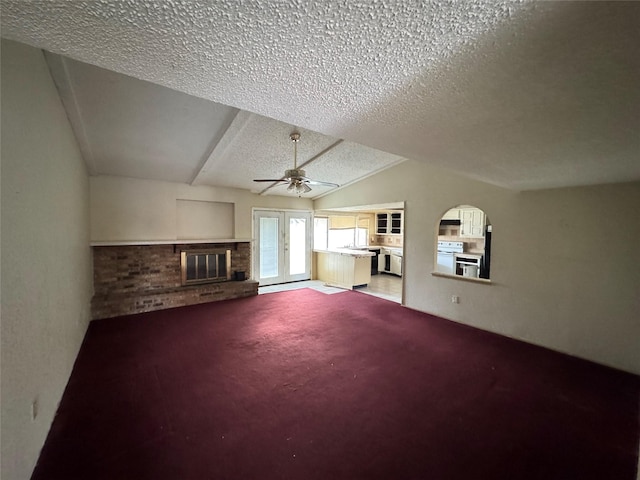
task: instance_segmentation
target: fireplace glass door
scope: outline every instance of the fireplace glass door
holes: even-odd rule
[[[254,211],[254,233],[256,238],[254,261],[254,270],[261,286],[310,279],[311,267],[311,212],[271,211]]]
[[[226,250],[218,251],[181,251],[181,281],[182,285],[206,283],[217,281],[225,281],[231,279],[231,250]]]

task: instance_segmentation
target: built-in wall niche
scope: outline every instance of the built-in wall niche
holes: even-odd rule
[[[481,279],[488,280],[490,276],[491,250],[492,232],[493,228],[485,212],[480,208],[470,205],[458,205],[447,210],[440,219],[437,227],[436,256],[436,264],[435,273],[447,275],[464,277],[470,279]]]
[[[177,239],[227,239],[234,238],[235,234],[234,229],[234,203],[178,199],[176,202],[177,220]]]

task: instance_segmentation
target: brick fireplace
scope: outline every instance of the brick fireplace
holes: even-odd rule
[[[181,258],[184,258],[183,252],[230,252],[230,272],[243,272],[245,277],[250,279],[251,257],[251,245],[249,241],[242,242],[135,245],[96,245],[92,246],[94,267],[94,295],[92,301],[92,319],[105,318],[227,299],[257,295],[258,282],[250,280],[234,281],[234,275],[230,275],[230,280],[182,285]],[[236,277],[243,278],[242,273]]]

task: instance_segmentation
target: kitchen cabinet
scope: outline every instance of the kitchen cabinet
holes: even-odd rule
[[[381,248],[378,262],[379,264],[379,271],[385,273],[391,273],[402,277],[402,249],[388,248]]]
[[[389,233],[394,234],[401,234],[402,232],[403,224],[402,226],[403,218],[403,214],[399,212],[390,213],[391,223],[390,227],[391,229]]]
[[[371,257],[353,257],[353,282],[351,288],[355,286],[366,285],[371,282]]]
[[[485,215],[483,211],[477,208],[462,208],[460,211],[461,228],[460,233],[460,237],[476,237],[474,238],[484,237]]]
[[[379,272],[379,256],[381,249],[380,247],[369,247],[368,251],[374,254],[371,258],[371,275],[377,275]]]
[[[479,272],[482,255],[467,253],[455,253],[455,271],[456,275],[461,275],[465,277],[479,278]]]
[[[392,212],[390,213],[376,213],[376,233],[384,235],[387,234],[401,235],[403,231],[403,212]]]
[[[388,214],[384,213],[380,213],[376,214],[376,233],[379,234],[387,234],[388,226]]]
[[[352,289],[356,286],[368,284],[371,280],[371,258],[374,254],[367,251],[352,251],[345,249],[341,251],[317,251],[317,278],[329,285],[348,289]]]
[[[400,276],[402,276],[402,258],[401,256],[393,255],[393,253],[390,257],[391,269],[391,273]]]

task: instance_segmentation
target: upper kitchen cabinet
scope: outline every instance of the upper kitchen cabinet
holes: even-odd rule
[[[462,237],[473,237],[477,238],[484,237],[485,229],[485,215],[483,211],[477,208],[459,208],[459,218],[461,222],[460,235]]]
[[[387,234],[388,226],[388,214],[386,213],[377,213],[376,216],[376,233],[379,234]]]
[[[376,214],[376,233],[382,235],[393,234],[397,234],[399,235],[403,233],[403,212],[381,212]]]
[[[395,212],[390,214],[391,224],[391,229],[390,234],[402,234],[403,226],[403,213],[399,212]]]

